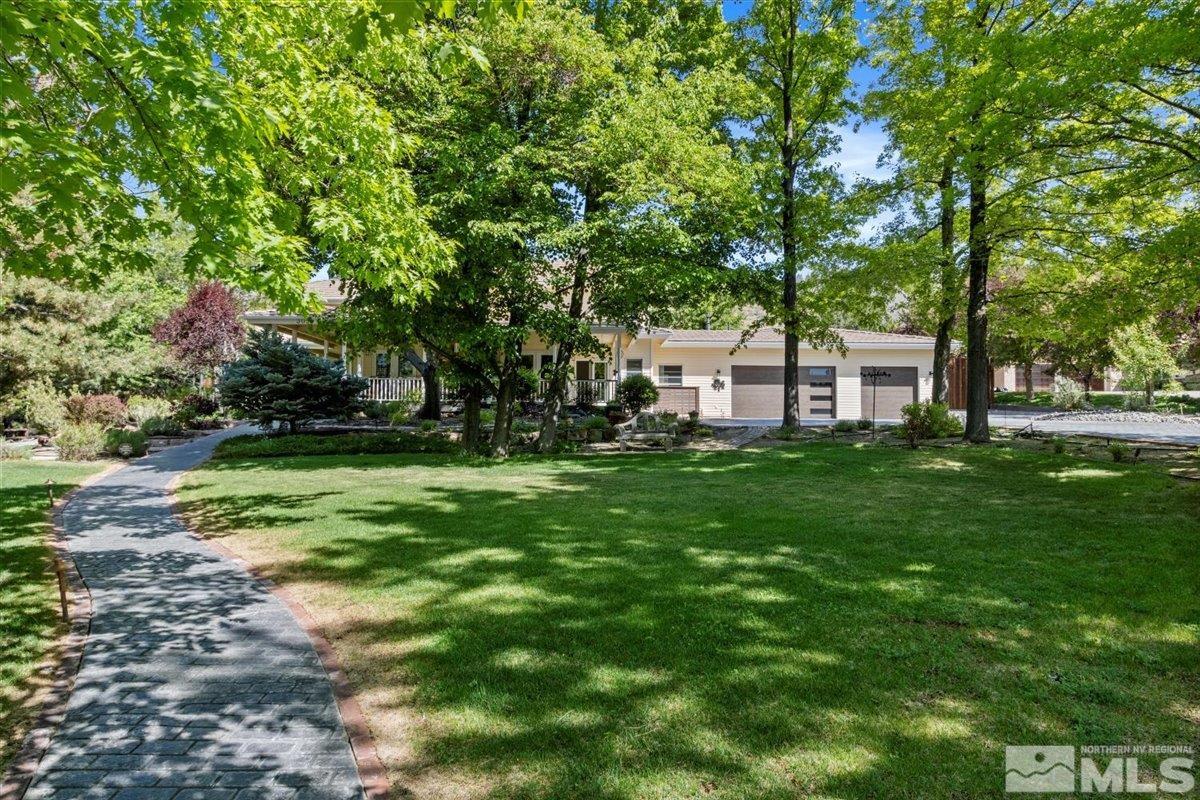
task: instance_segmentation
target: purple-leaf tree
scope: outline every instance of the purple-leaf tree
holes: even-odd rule
[[[240,308],[239,302],[228,288],[217,280],[199,284],[193,288],[184,304],[155,326],[152,333],[156,340],[168,346],[173,356],[186,367],[203,375],[213,375],[218,367],[235,359],[246,337],[245,329],[239,318]]]

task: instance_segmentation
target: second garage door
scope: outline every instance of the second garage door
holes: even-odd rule
[[[731,370],[732,384],[732,417],[757,419],[782,417],[784,397],[783,386],[784,370],[783,366],[734,365]],[[836,412],[835,385],[836,371],[834,367],[801,367],[799,371],[800,414],[802,418],[833,418]]]
[[[874,401],[874,416],[878,419],[901,419],[901,407],[917,401],[918,371],[916,367],[905,367],[887,366],[885,367],[862,367],[860,372],[862,384],[861,393],[861,412],[863,418],[870,418],[872,414],[872,401]],[[876,373],[875,384],[872,385],[871,373]]]

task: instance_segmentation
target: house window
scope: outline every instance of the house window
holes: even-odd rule
[[[681,365],[660,365],[659,370],[659,384],[665,386],[682,386],[682,380],[683,374]]]
[[[553,367],[554,361],[553,355],[549,354],[543,354],[540,358],[540,364],[542,372],[544,373],[548,370]]]
[[[522,369],[532,370],[534,366],[534,357],[531,355],[522,355],[521,358]]]
[[[626,359],[626,371],[627,375],[643,375],[643,360],[639,358],[640,359]]]
[[[390,377],[390,364],[391,358],[389,353],[384,352],[376,354],[375,363],[375,376],[383,378]]]
[[[603,380],[607,375],[607,366],[605,362],[593,362],[592,367],[592,378],[596,380]]]
[[[577,380],[591,380],[591,365],[589,361],[581,360],[576,362],[575,376]]]

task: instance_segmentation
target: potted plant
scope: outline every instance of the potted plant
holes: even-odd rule
[[[587,441],[592,442],[597,442],[601,441],[606,430],[611,427],[606,417],[595,415],[585,419],[581,425],[582,430],[585,431]]]

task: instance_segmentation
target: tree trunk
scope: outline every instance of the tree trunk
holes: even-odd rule
[[[423,357],[419,355],[413,350],[408,350],[405,355],[405,360],[417,370],[423,379],[423,402],[418,415],[420,419],[441,420],[441,410],[440,382],[438,378],[437,356],[427,347]]]
[[[547,393],[538,444],[540,452],[551,452],[556,444],[558,418],[565,399],[571,361],[575,353],[575,343],[573,339],[577,332],[567,341],[560,343],[551,375],[549,389]],[[587,273],[587,263],[586,254],[581,253],[576,256],[575,269],[568,308],[568,318],[574,321],[582,320]],[[585,217],[587,209],[593,202],[590,197],[585,197]]]
[[[951,337],[956,318],[960,292],[960,280],[954,256],[954,217],[956,204],[953,181],[953,153],[948,149],[943,161],[942,174],[939,181],[941,249],[940,278],[941,290],[940,319],[936,331],[934,351],[932,402],[943,403],[948,402],[948,371],[951,354]]]
[[[794,103],[796,46],[799,35],[796,13],[788,13],[783,63],[779,65],[779,80],[777,84],[781,106],[780,173],[780,228],[783,269],[782,321],[784,328],[784,392],[783,425],[796,427],[800,422],[798,372],[798,358],[799,338],[797,334],[796,304],[797,296],[796,252],[797,246],[795,231],[797,158]]]
[[[481,387],[475,384],[469,384],[465,389],[462,444],[463,450],[468,453],[475,453],[479,451],[481,428],[480,412],[483,392]]]
[[[1026,362],[1023,366],[1023,375],[1025,386],[1025,398],[1028,404],[1033,404],[1035,397],[1033,378],[1033,366],[1032,362]]]
[[[951,358],[951,334],[955,318],[942,318],[936,332],[934,347],[932,403],[949,403],[948,380],[948,371]]]
[[[990,366],[987,347],[987,286],[990,256],[989,234],[986,229],[987,221],[986,173],[980,159],[981,153],[975,151],[969,165],[969,215],[967,353],[967,405],[964,438],[972,443],[985,443],[990,441],[988,426],[989,384]]]
[[[797,277],[795,263],[794,215],[795,211],[794,182],[796,169],[794,161],[789,162],[790,156],[785,156],[785,175],[783,189],[783,204],[781,217],[784,271],[783,301],[785,330],[784,349],[784,393],[783,426],[796,427],[800,423],[798,359],[799,338],[795,333],[796,321],[795,317],[797,294]],[[785,108],[789,117],[787,125],[790,131],[790,96],[786,95]]]
[[[544,408],[538,443],[539,450],[544,453],[553,451],[557,438],[557,424],[564,405],[567,389],[570,361],[575,353],[570,343],[560,345],[554,366],[549,377],[548,388],[544,401]]]
[[[425,362],[426,366],[420,370],[423,382],[424,398],[420,414],[421,419],[440,421],[442,413],[441,408],[440,383],[437,376],[437,366],[434,360],[430,359]]]
[[[1154,400],[1154,384],[1153,380],[1147,380],[1145,388],[1145,399],[1149,410],[1153,410]]]
[[[509,453],[509,444],[512,416],[512,410],[517,374],[516,369],[509,364],[505,364],[499,381],[496,400],[495,419],[491,442],[491,452],[494,457],[505,458]]]

